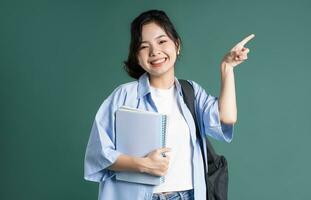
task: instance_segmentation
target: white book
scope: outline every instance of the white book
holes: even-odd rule
[[[163,114],[122,106],[116,112],[116,150],[120,152],[130,156],[141,157],[145,157],[147,154],[156,149],[165,147],[165,142],[167,126],[167,116]],[[158,185],[164,182],[164,177],[151,175],[146,173],[130,172],[116,172],[116,179],[118,180],[138,183],[154,185]]]

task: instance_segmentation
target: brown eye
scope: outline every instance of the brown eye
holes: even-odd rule
[[[161,40],[159,43],[161,44],[166,42],[166,40]]]

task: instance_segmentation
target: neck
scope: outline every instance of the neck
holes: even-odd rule
[[[150,86],[151,85],[153,87],[161,89],[168,89],[174,84],[175,78],[174,73],[171,74],[166,76],[162,76],[156,77],[149,75]]]

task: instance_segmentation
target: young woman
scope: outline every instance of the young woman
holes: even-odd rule
[[[150,10],[139,15],[131,24],[131,41],[128,59],[125,63],[125,68],[128,74],[137,80],[120,86],[102,103],[96,115],[91,132],[85,155],[85,180],[99,182],[99,200],[139,200],[148,199],[152,200],[161,199],[192,199],[201,200],[206,199],[203,161],[201,155],[200,146],[196,138],[194,121],[189,110],[183,100],[180,83],[175,77],[174,69],[176,60],[180,53],[181,47],[181,40],[169,18],[163,11],[155,10]],[[253,33],[236,45],[223,59],[221,63],[221,92],[219,98],[211,96],[197,83],[189,80],[195,90],[195,106],[198,123],[202,137],[210,136],[216,139],[231,142],[233,135],[233,126],[237,119],[237,114],[234,75],[234,67],[246,60],[249,49],[243,46],[254,37]],[[124,105],[150,111],[165,113],[169,118],[169,123],[167,135],[167,147],[154,150],[144,157],[133,157],[119,152],[115,147],[115,110]],[[165,183],[155,186],[115,180],[115,171],[132,171],[152,174],[158,176],[165,176]]]

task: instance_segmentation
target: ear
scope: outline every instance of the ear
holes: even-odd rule
[[[179,38],[177,42],[175,45],[176,45],[177,55],[181,54],[180,53],[181,45]]]

